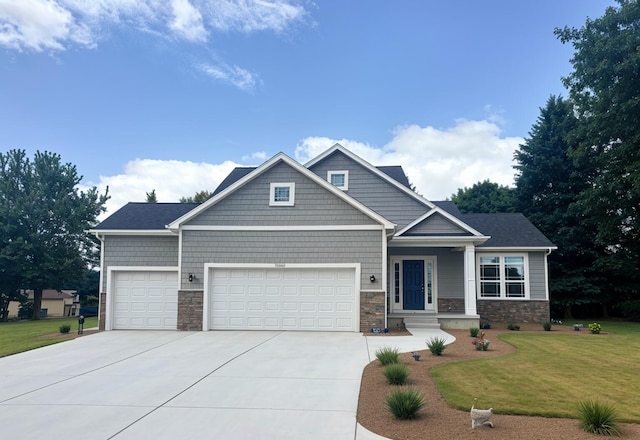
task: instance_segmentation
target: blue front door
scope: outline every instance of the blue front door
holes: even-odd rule
[[[403,309],[408,310],[425,310],[424,260],[403,260]]]

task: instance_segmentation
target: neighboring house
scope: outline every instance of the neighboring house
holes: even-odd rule
[[[42,300],[41,309],[43,312],[43,316],[52,317],[64,317],[75,316],[79,305],[76,299],[77,295],[75,290],[66,290],[44,289],[42,295]],[[14,317],[18,316],[19,305],[19,301],[10,301],[8,311],[8,317]],[[33,290],[22,291],[28,300],[33,300],[34,296]]]
[[[549,300],[547,255],[556,247],[521,214],[461,214],[453,202],[430,202],[410,189],[408,180],[400,166],[376,167],[337,144],[303,166],[281,152],[257,168],[236,168],[217,188],[213,197],[203,204],[129,203],[91,230],[102,242],[101,264],[100,325],[103,329],[258,330],[365,331],[397,324],[467,328],[485,321],[541,322],[549,320]]]

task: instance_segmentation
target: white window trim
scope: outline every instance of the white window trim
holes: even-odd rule
[[[530,300],[530,283],[529,262],[528,253],[497,253],[476,253],[476,283],[477,299],[489,301],[493,300],[512,301]],[[483,297],[481,293],[481,276],[480,263],[481,257],[500,257],[500,297]],[[507,297],[506,294],[505,261],[505,257],[523,257],[524,267],[524,297]]]
[[[295,182],[287,182],[283,183],[279,182],[270,183],[269,206],[294,206],[295,198]],[[275,192],[276,188],[281,188],[284,187],[289,187],[289,200],[285,201],[275,201]]]
[[[337,189],[338,188],[344,191],[348,191],[349,171],[347,170],[330,170],[332,171],[327,171],[327,180],[330,184],[331,183],[331,179],[333,175],[344,175],[344,185],[341,186],[335,185]]]

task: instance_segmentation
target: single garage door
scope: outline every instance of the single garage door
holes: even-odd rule
[[[177,305],[178,275],[177,271],[114,271],[113,329],[177,329]]]
[[[209,329],[278,330],[352,331],[356,331],[356,315],[355,268],[212,268],[210,273],[209,300],[210,313],[209,322]]]

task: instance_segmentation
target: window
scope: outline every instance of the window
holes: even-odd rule
[[[269,206],[294,206],[295,187],[295,183],[270,183],[270,195]]]
[[[528,294],[526,275],[526,269],[527,261],[524,255],[492,255],[490,256],[479,256],[478,262],[479,286],[478,292],[480,298],[526,298]]]
[[[338,188],[344,190],[348,190],[348,174],[349,174],[348,170],[343,170],[341,171],[328,171],[327,176],[327,180],[332,184]]]

